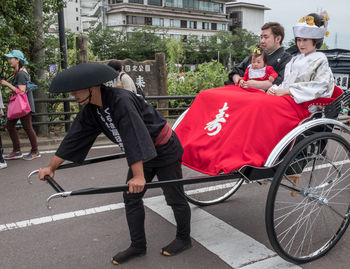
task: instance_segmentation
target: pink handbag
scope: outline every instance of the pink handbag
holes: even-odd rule
[[[31,110],[26,93],[15,93],[10,97],[8,105],[7,114],[7,118],[10,119],[17,119],[22,117],[26,115],[31,112]]]

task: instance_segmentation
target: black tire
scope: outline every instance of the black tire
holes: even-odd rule
[[[311,135],[298,143],[287,155],[284,160],[279,166],[269,190],[266,206],[265,220],[268,237],[273,248],[285,260],[296,263],[307,263],[324,255],[335,246],[346,230],[349,224],[350,218],[350,145],[344,138],[337,134],[326,132]]]
[[[240,187],[244,180],[240,178],[231,179],[222,181],[216,181],[191,185],[185,185],[185,195],[188,201],[193,204],[200,206],[206,206],[215,204],[220,203],[226,200],[234,194]]]

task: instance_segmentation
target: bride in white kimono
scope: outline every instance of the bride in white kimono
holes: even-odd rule
[[[318,52],[315,50],[320,48],[323,42],[323,37],[327,32],[325,23],[328,21],[317,14],[313,13],[302,18],[293,28],[296,43],[300,52],[298,55],[293,57],[290,62],[286,65],[284,79],[280,86],[274,85],[267,91],[268,94],[280,96],[285,95],[290,95],[297,104],[302,103],[322,97],[331,97],[334,89],[334,78],[326,57],[322,52]],[[317,108],[315,105],[309,108],[310,112],[314,112]]]

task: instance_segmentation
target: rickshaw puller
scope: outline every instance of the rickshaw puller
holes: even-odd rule
[[[55,155],[47,167],[39,170],[39,178],[43,181],[45,174],[53,177],[56,169],[66,160],[79,163],[83,162],[98,135],[102,132],[113,142],[119,145],[125,152],[129,168],[127,179],[129,190],[123,194],[125,205],[126,216],[130,232],[131,244],[129,248],[115,255],[112,259],[112,264],[118,264],[136,256],[144,255],[146,251],[146,240],[144,226],[145,213],[142,198],[145,192],[144,187],[146,182],[150,182],[156,174],[159,180],[168,180],[182,178],[181,162],[183,149],[176,135],[171,129],[164,118],[150,105],[145,102],[143,98],[123,89],[108,87],[102,84],[113,79],[118,75],[115,71],[107,65],[99,64],[81,64],[63,71],[56,76],[51,83],[49,91],[56,93],[70,92],[80,105],[85,105],[78,114],[67,134],[60,145]],[[162,255],[171,256],[179,253],[191,247],[190,228],[190,219],[191,215],[190,208],[186,199],[182,185],[177,184],[163,187],[163,192],[168,205],[172,207],[177,225],[176,239],[160,250]]]

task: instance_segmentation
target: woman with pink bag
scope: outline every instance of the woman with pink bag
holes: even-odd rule
[[[36,134],[32,126],[32,117],[31,112],[34,112],[34,106],[32,103],[29,110],[28,106],[22,114],[14,118],[9,117],[9,115],[13,115],[10,110],[8,112],[8,118],[6,126],[13,145],[13,151],[7,155],[4,156],[4,159],[9,160],[18,159],[23,157],[24,160],[32,160],[41,156],[38,150],[37,139]],[[12,95],[10,101],[17,98],[23,100],[22,102],[28,102],[28,99],[26,95],[27,87],[27,83],[30,79],[29,75],[27,71],[24,66],[24,64],[28,64],[28,62],[20,50],[13,50],[8,54],[4,54],[8,59],[9,65],[15,69],[12,84],[3,79],[1,80],[1,84],[11,89]],[[23,156],[20,147],[20,143],[18,135],[16,128],[16,124],[19,119],[22,124],[23,128],[28,136],[31,144],[31,151],[27,155]]]

